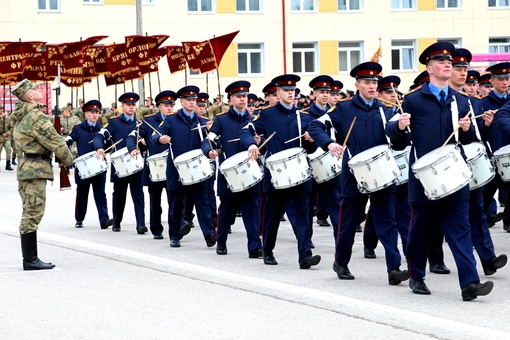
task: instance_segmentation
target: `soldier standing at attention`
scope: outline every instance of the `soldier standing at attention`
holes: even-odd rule
[[[62,138],[54,128],[48,117],[37,108],[42,99],[38,86],[25,79],[14,87],[12,93],[21,100],[13,114],[17,123],[14,128],[14,140],[17,147],[23,152],[23,156],[20,160],[17,175],[18,183],[18,191],[21,197],[23,210],[19,229],[20,231],[24,270],[52,269],[56,265],[42,261],[38,258],[37,245],[37,230],[44,213],[46,198],[46,181],[55,179],[51,163],[51,153],[55,153],[65,166],[70,166],[73,162],[73,157]]]
[[[12,171],[11,162],[11,154],[12,150],[10,147],[10,137],[11,133],[10,128],[11,122],[10,118],[6,114],[4,108],[1,104],[0,107],[0,155],[4,147],[6,152],[6,163],[5,170]]]

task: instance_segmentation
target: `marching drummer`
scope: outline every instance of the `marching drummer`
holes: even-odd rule
[[[409,278],[408,270],[400,270],[401,258],[397,245],[397,232],[395,218],[395,202],[396,184],[391,184],[369,194],[360,192],[355,178],[349,169],[347,162],[350,158],[364,151],[374,147],[389,144],[389,139],[385,136],[384,122],[392,117],[392,111],[375,100],[378,82],[377,76],[382,70],[381,64],[373,62],[365,62],[353,68],[349,74],[356,79],[357,94],[350,100],[337,103],[335,108],[317,120],[311,122],[309,130],[311,136],[323,150],[328,150],[338,157],[343,157],[343,170],[341,174],[342,188],[342,199],[340,205],[340,219],[336,243],[335,260],[333,268],[340,280],[353,280],[354,276],[350,271],[348,267],[352,253],[352,249],[357,225],[362,222],[369,196],[370,197],[373,220],[377,235],[385,249],[389,285],[396,285]],[[341,140],[346,141],[347,151],[333,140],[326,130],[331,127],[335,129]],[[351,132],[347,140],[347,133],[351,128]]]
[[[101,229],[106,229],[113,224],[113,220],[109,218],[107,207],[107,200],[105,191],[106,173],[106,163],[105,166],[105,171],[99,173],[91,177],[81,179],[79,168],[75,168],[74,178],[77,185],[75,207],[76,228],[82,228],[84,219],[87,211],[89,187],[92,186],[94,199],[96,204]],[[71,146],[75,141],[77,146],[77,157],[79,157],[95,151],[94,146],[91,142],[96,134],[100,131],[101,126],[98,121],[99,115],[102,105],[98,100],[91,100],[84,104],[82,108],[86,119],[72,128],[71,132],[65,139],[67,145]]]
[[[434,228],[442,227],[447,241],[457,265],[462,299],[468,301],[490,293],[493,287],[492,281],[481,283],[477,272],[471,239],[471,231],[469,223],[469,186],[467,182],[462,188],[442,198],[432,201],[427,198],[423,186],[410,169],[409,174],[409,194],[411,206],[413,212],[408,236],[407,259],[411,274],[410,287],[414,294],[427,295],[431,293],[424,281],[431,234]],[[406,96],[403,106],[404,113],[400,115],[399,120],[389,122],[387,128],[388,136],[395,138],[406,134],[406,127],[410,126],[413,144],[410,156],[410,167],[421,157],[438,148],[457,130],[459,136],[450,139],[448,143],[456,143],[456,139],[463,144],[471,143],[475,138],[475,132],[471,124],[471,118],[465,116],[469,111],[467,98],[448,86],[448,81],[452,73],[452,54],[455,48],[450,42],[438,42],[426,48],[420,56],[419,61],[425,65],[431,80],[424,83],[420,89]]]
[[[218,176],[218,183],[217,187],[220,200],[219,214],[217,232],[217,241],[216,254],[221,255],[227,255],[227,249],[226,245],[229,228],[235,219],[237,208],[241,211],[248,241],[248,252],[249,258],[262,258],[262,245],[258,232],[260,224],[259,209],[260,194],[258,185],[255,181],[250,188],[239,192],[232,192],[223,173],[219,171]],[[225,88],[228,98],[232,104],[228,112],[217,116],[207,138],[202,143],[202,149],[205,155],[214,160],[219,157],[220,170],[224,160],[245,150],[239,140],[239,129],[250,122],[251,118],[246,109],[248,95],[250,83],[246,81],[240,80],[232,83]],[[221,147],[222,152],[219,156],[217,150]],[[242,162],[247,159],[244,155]],[[260,136],[257,141],[260,142]]]
[[[187,224],[185,228],[181,229],[181,223],[184,197],[185,195],[194,202],[198,219],[207,247],[213,247],[216,243],[216,234],[211,217],[210,211],[207,205],[207,179],[188,185],[183,185],[180,180],[180,176],[174,162],[174,158],[193,150],[200,150],[202,141],[206,136],[205,128],[207,123],[206,118],[200,118],[194,111],[199,90],[197,86],[190,85],[179,89],[177,93],[182,107],[175,114],[167,116],[158,128],[158,132],[154,132],[151,138],[152,144],[167,145],[171,143],[169,156],[167,161],[166,178],[167,187],[170,193],[170,197],[168,217],[170,242],[170,247],[176,248],[181,246],[180,241],[190,230]],[[200,176],[201,172],[194,175]]]
[[[111,179],[114,188],[113,195],[113,222],[112,231],[117,232],[121,232],[121,223],[123,219],[128,186],[130,187],[131,195],[134,207],[136,220],[136,228],[137,234],[145,234],[148,230],[145,224],[144,196],[142,182],[142,170],[124,177],[118,177],[112,163],[111,174]],[[139,94],[129,92],[121,95],[118,99],[121,104],[122,111],[123,113],[119,116],[111,118],[108,124],[103,127],[94,137],[94,147],[98,155],[105,158],[105,154],[104,147],[107,141],[118,143],[115,146],[118,151],[126,146],[126,140],[128,135],[137,127],[138,123],[135,117],[136,107],[136,103],[139,99]],[[134,149],[131,154],[131,157],[136,157],[138,150]]]
[[[133,130],[127,138],[127,144],[128,150],[133,150],[137,149],[137,133],[141,141],[147,148],[147,152],[144,159],[159,154],[163,152],[165,165],[167,160],[169,148],[169,144],[162,145],[158,144],[153,144],[150,140],[153,133],[153,128],[157,128],[162,123],[166,116],[171,115],[175,106],[176,94],[174,91],[166,90],[158,94],[155,98],[155,103],[159,111],[158,113],[145,116],[142,123],[139,127],[139,132]],[[143,177],[142,181],[143,186],[147,186],[150,200],[150,230],[154,239],[163,239],[163,226],[161,222],[162,209],[161,204],[163,189],[167,192],[166,196],[168,201],[168,192],[166,186],[166,179],[158,181],[155,175],[151,177],[150,169],[146,161],[144,162]]]
[[[241,130],[240,135],[242,145],[248,149],[248,156],[255,160],[260,154],[254,135],[264,134],[268,141],[266,145],[268,152],[266,162],[274,155],[292,148],[299,153],[304,152],[303,147],[310,153],[315,151],[316,147],[306,131],[309,123],[308,115],[300,113],[293,104],[296,84],[300,79],[298,75],[287,74],[275,77],[270,84],[276,84],[276,89],[279,100],[275,105],[262,111],[259,116]],[[295,219],[291,222],[297,238],[298,246],[298,261],[301,269],[307,269],[318,264],[321,259],[320,255],[313,255],[310,248],[311,238],[311,227],[308,222],[309,216],[309,202],[311,187],[311,177],[300,179],[302,183],[292,182],[290,187],[278,190],[272,182],[272,176],[266,166],[263,182],[263,190],[265,197],[263,208],[263,249],[264,265],[278,265],[273,252],[275,245],[281,217],[286,207],[291,207],[295,212]],[[288,174],[295,173],[298,169],[286,169],[290,173],[284,175],[286,180]],[[302,164],[307,168],[308,164],[305,156]],[[274,133],[273,138],[268,138]]]

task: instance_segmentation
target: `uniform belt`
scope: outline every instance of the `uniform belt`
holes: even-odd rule
[[[51,157],[46,155],[32,154],[26,154],[26,153],[22,156],[25,158],[29,159],[42,160],[46,161],[51,162]]]

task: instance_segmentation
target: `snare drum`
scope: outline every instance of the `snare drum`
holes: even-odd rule
[[[404,150],[398,151],[393,150],[393,155],[396,162],[401,173],[397,180],[396,184],[399,185],[404,184],[408,182],[409,170],[409,156],[411,148],[411,146],[407,146]]]
[[[349,160],[348,164],[358,183],[358,190],[362,193],[368,193],[377,191],[387,187],[392,184],[395,183],[400,175],[400,170],[388,145],[380,145],[364,151],[356,155]]]
[[[322,183],[334,178],[340,174],[342,169],[342,158],[339,159],[333,155],[330,151],[325,152],[320,148],[318,148],[317,151],[309,155],[311,169],[313,177],[317,183]]]
[[[493,160],[499,174],[502,180],[506,182],[510,181],[510,145],[507,145],[501,148],[500,148],[493,153]]]
[[[483,186],[494,178],[495,174],[494,166],[489,159],[484,144],[477,142],[466,145],[462,145],[467,159],[466,161],[473,175],[473,179],[469,183],[470,190],[474,190]]]
[[[74,162],[78,170],[79,175],[81,179],[85,179],[90,178],[99,174],[103,172],[107,171],[107,165],[106,161],[96,154],[96,151],[92,151],[85,154],[77,158],[76,158]]]
[[[472,174],[468,166],[464,160],[458,148],[451,144],[447,144],[442,149],[438,148],[426,154],[418,160],[412,166],[412,170],[418,180],[419,179],[424,188],[425,194],[429,200],[436,200],[447,196],[459,190],[471,181]]]
[[[166,179],[166,173],[168,154],[168,150],[151,156],[147,157],[147,163],[149,167],[150,171],[150,178],[152,182],[165,181]]]
[[[223,161],[219,168],[220,171],[224,176],[228,184],[229,189],[233,192],[239,192],[250,188],[259,183],[263,176],[263,168],[258,164],[256,160],[248,160],[248,151],[242,151],[230,157]]]
[[[138,172],[142,170],[144,161],[142,156],[138,154],[138,157],[132,158],[129,153],[127,147],[125,147],[115,152],[111,156],[111,161],[115,168],[116,173],[119,178],[125,177],[133,174]]]
[[[192,185],[203,181],[211,177],[214,173],[213,168],[207,157],[203,153],[201,149],[195,149],[184,153],[176,157],[173,162],[179,174],[179,180],[182,185]]]
[[[281,151],[272,155],[266,159],[266,166],[269,170],[271,174],[271,182],[276,189],[283,189],[293,187],[305,182],[311,178],[311,170],[308,164],[305,150],[299,147],[295,147]]]

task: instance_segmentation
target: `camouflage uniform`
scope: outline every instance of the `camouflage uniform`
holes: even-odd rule
[[[207,118],[212,121],[214,120],[216,116],[229,110],[229,107],[226,105],[222,103],[220,104],[222,105],[215,104],[210,107],[207,111]]]
[[[0,156],[3,149],[5,149],[6,157],[6,170],[12,170],[11,166],[10,168],[12,149],[10,143],[11,136],[12,132],[11,119],[6,116],[1,116],[0,119]]]
[[[71,115],[78,118],[80,122],[83,122],[85,119],[84,114],[81,108],[77,108],[77,109],[72,110]]]
[[[18,189],[23,205],[23,211],[19,229],[21,234],[30,233],[36,231],[44,213],[46,197],[46,180],[53,181],[54,177],[50,156],[52,152],[67,166],[73,165],[73,157],[62,138],[55,130],[48,117],[41,112],[36,104],[22,102],[17,104],[17,110],[13,113],[13,117],[16,121],[13,134],[16,147],[25,154],[19,161],[17,176],[19,182]]]
[[[69,136],[74,125],[81,124],[81,123],[78,117],[74,116],[67,116],[61,115],[60,118],[61,131],[64,138],[65,140],[65,137]],[[73,155],[73,157],[76,157],[77,152],[77,148],[76,143],[73,143],[71,147],[71,151]]]
[[[136,115],[137,120],[141,121],[146,116],[158,113],[160,111],[156,108],[152,108],[152,110],[150,107],[143,105],[141,105],[137,110],[135,115]]]

